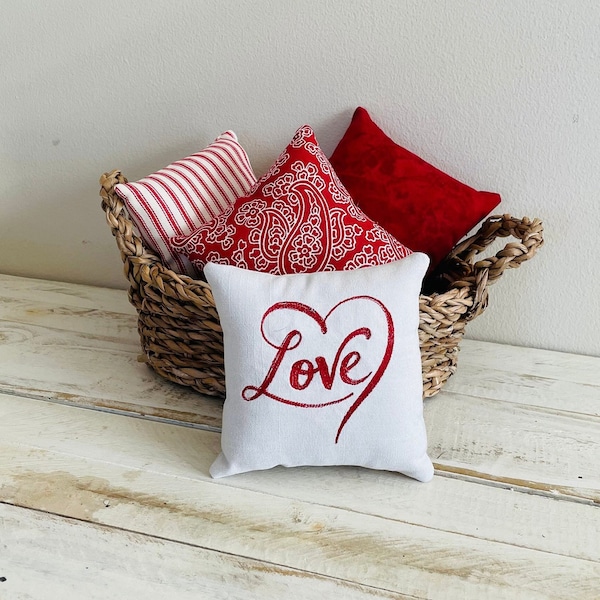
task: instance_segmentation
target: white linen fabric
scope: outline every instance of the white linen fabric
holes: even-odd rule
[[[236,199],[247,194],[257,182],[246,153],[233,131],[226,131],[205,149],[176,162],[136,182],[116,185],[114,190],[123,200],[130,215],[145,243],[156,252],[165,266],[179,273],[195,276],[196,270],[187,258],[179,254],[172,246],[170,238],[177,235],[187,235],[199,226],[216,218],[233,204]]]
[[[207,264],[204,272],[213,292],[224,335],[226,392],[220,453],[209,471],[214,478],[277,466],[324,465],[353,465],[399,472],[421,481],[431,480],[434,468],[428,456],[422,397],[422,373],[418,332],[420,287],[430,259],[424,254],[416,253],[393,263],[349,271],[321,272],[306,274],[274,275],[213,263]]]

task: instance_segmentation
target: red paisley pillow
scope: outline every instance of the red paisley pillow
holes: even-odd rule
[[[330,159],[331,164],[356,203],[366,214],[412,250],[427,253],[431,259],[431,268],[435,267],[451,250],[462,237],[499,204],[500,196],[495,193],[477,191],[446,174],[394,142],[374,123],[365,109],[359,106],[355,112],[349,127]]]
[[[210,261],[278,275],[337,270],[348,270],[387,263],[404,257],[412,252],[381,227],[373,222],[358,209],[336,175],[321,149],[311,128],[305,125],[297,131],[290,143],[271,168],[256,185],[249,195],[243,197],[216,219],[198,228],[190,235],[173,237],[171,241],[175,249],[189,258],[193,265],[200,271]]]

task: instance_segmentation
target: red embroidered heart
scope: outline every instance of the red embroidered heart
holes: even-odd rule
[[[322,336],[329,333],[327,322],[331,315],[342,306],[354,301],[363,300],[374,303],[384,316],[387,328],[387,335],[384,352],[380,362],[375,370],[355,379],[352,375],[352,370],[360,364],[363,358],[359,352],[352,350],[343,355],[348,345],[356,338],[371,339],[372,331],[368,326],[358,327],[346,335],[339,346],[331,365],[324,356],[315,356],[314,361],[309,358],[303,358],[294,362],[289,371],[288,384],[299,393],[308,388],[316,375],[320,376],[324,389],[331,390],[337,377],[347,386],[357,386],[367,381],[365,387],[358,395],[343,417],[336,434],[335,443],[337,443],[341,432],[351,416],[372,392],[385,372],[392,355],[394,343],[394,324],[390,313],[382,302],[372,296],[352,296],[337,303],[324,317],[311,307],[299,302],[279,302],[270,307],[264,314],[261,321],[261,334],[266,343],[275,349],[276,353],[265,377],[259,386],[248,385],[242,391],[242,397],[249,402],[264,396],[285,404],[303,408],[321,408],[340,403],[353,397],[354,391],[340,398],[317,404],[310,404],[287,398],[272,392],[269,388],[276,377],[281,380],[280,368],[286,354],[299,348],[303,339],[302,333],[297,329],[291,329],[280,344],[273,342],[266,334],[264,324],[268,316],[280,310],[296,311],[307,316],[317,324]]]

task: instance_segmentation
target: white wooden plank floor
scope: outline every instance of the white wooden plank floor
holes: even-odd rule
[[[143,598],[301,598],[600,599],[600,359],[464,340],[457,373],[442,393],[425,403],[430,451],[437,475],[426,485],[395,474],[356,468],[280,468],[213,481],[207,470],[218,451],[221,403],[162,380],[140,362],[135,315],[123,291],[0,276],[0,599]]]

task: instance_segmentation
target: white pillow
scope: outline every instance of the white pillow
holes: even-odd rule
[[[420,287],[429,262],[426,255],[417,253],[385,265],[354,270],[277,276],[214,263],[207,264],[204,272],[213,292],[224,335],[226,394],[223,412],[222,451],[209,470],[214,478],[281,465],[354,465],[399,472],[424,482],[433,477],[433,466],[428,456],[422,398],[422,373],[418,332]]]
[[[136,182],[116,185],[114,190],[124,201],[130,215],[145,243],[156,252],[165,266],[179,273],[195,276],[196,270],[185,256],[180,255],[172,246],[169,238],[179,235],[187,235],[202,224],[212,221],[233,204],[237,198],[246,195],[257,182],[248,157],[233,131],[226,131],[205,149],[176,162]]]

